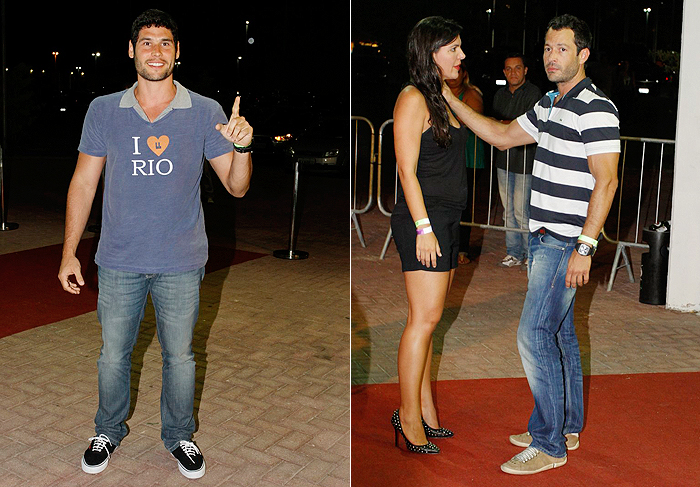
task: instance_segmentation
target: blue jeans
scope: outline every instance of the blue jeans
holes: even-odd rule
[[[532,446],[554,457],[566,456],[565,435],[571,433],[579,433],[583,426],[583,394],[580,352],[573,317],[576,288],[565,288],[565,279],[569,259],[574,248],[575,242],[563,242],[548,234],[533,233],[529,240],[528,288],[517,334],[518,349],[535,404],[527,429],[533,437]]]
[[[162,348],[161,432],[161,437],[168,451],[176,448],[180,440],[190,440],[195,428],[194,415],[195,365],[192,347],[193,330],[198,317],[200,284],[204,275],[204,268],[182,273],[166,274],[145,274],[117,271],[99,266],[98,273],[99,292],[98,303],[98,318],[102,326],[102,337],[103,343],[98,361],[99,406],[95,419],[96,435],[106,434],[114,445],[118,445],[127,433],[126,421],[130,406],[131,355],[137,340],[149,292],[155,309],[158,339]]]
[[[504,216],[507,227],[512,228],[528,229],[532,174],[513,173],[497,167],[497,173],[500,197],[505,210]],[[506,231],[506,242],[507,254],[522,260],[528,255],[528,243],[529,233]]]

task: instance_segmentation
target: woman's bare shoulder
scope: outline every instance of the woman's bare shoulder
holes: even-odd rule
[[[405,115],[411,117],[417,117],[422,114],[428,117],[428,111],[425,99],[421,92],[414,86],[408,85],[399,93],[394,110],[394,117]]]

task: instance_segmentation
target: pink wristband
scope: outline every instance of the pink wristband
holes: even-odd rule
[[[417,229],[416,232],[419,235],[421,235],[434,232],[433,231],[432,228],[432,226],[428,226],[420,229]]]

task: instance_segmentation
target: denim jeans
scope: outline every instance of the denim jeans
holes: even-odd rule
[[[99,266],[98,273],[99,294],[98,301],[98,318],[102,326],[102,337],[103,343],[98,361],[99,406],[95,419],[96,435],[106,434],[114,445],[118,445],[127,433],[126,421],[130,406],[131,355],[137,340],[149,292],[151,295],[157,321],[157,334],[162,350],[161,437],[168,451],[174,449],[180,440],[190,440],[195,428],[194,416],[195,364],[192,349],[193,332],[199,310],[199,294],[204,268],[182,273],[166,274],[145,274],[117,271]]]
[[[575,242],[563,242],[548,234],[530,234],[528,272],[528,288],[517,334],[518,349],[535,404],[527,429],[533,437],[532,446],[554,457],[566,456],[565,435],[571,433],[579,433],[583,426],[583,401],[582,372],[579,346],[574,326],[574,312],[575,288],[565,288],[565,279],[569,259],[574,248]]]
[[[505,209],[505,220],[508,228],[528,229],[531,186],[532,174],[513,173],[497,167],[497,173],[500,197]],[[506,244],[507,254],[521,260],[527,257],[529,233],[506,231]]]

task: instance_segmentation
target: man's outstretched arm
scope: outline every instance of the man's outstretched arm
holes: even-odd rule
[[[516,121],[506,124],[501,123],[491,118],[481,115],[457,98],[445,84],[443,87],[443,95],[447,101],[450,107],[461,121],[466,125],[481,139],[501,150],[506,150],[513,147],[529,144],[536,142]]]

